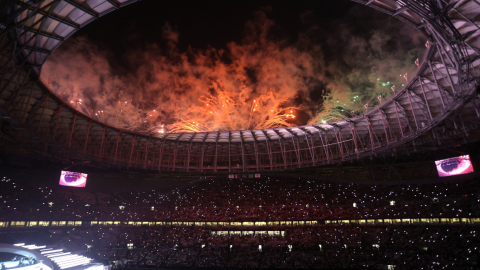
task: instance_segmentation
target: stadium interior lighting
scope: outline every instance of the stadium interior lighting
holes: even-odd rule
[[[55,257],[64,256],[70,254],[71,254],[71,252],[67,252],[65,253],[58,253],[47,255],[46,256],[46,257],[51,258]]]
[[[66,261],[73,260],[73,259],[81,257],[82,256],[74,255],[65,255],[67,256],[63,256],[58,258],[52,258],[51,260],[57,263],[60,263]]]
[[[71,261],[60,263],[56,263],[60,266],[58,267],[65,268],[68,266],[73,265],[79,265],[87,263],[91,261],[91,259],[85,258],[80,258],[82,259],[76,259]]]
[[[63,268],[67,268],[89,263],[92,260],[88,260],[88,259],[86,260],[81,260],[73,261],[69,263],[62,264],[58,264],[59,267],[63,269]]]
[[[91,259],[86,258],[88,259],[76,260],[78,261],[73,261],[67,264],[62,264],[58,266],[62,269],[64,269],[72,267],[86,264],[91,262]]]
[[[85,258],[84,256],[80,256],[75,254],[71,255],[68,255],[57,258],[52,258],[51,260],[57,263],[62,263],[67,261],[71,261],[75,259],[81,258]]]
[[[59,250],[54,250],[44,251],[40,253],[42,254],[46,254],[50,253],[59,252],[63,251],[63,249],[57,249]]]
[[[47,246],[37,246],[33,244],[34,245],[28,245],[22,246],[23,248],[32,249],[32,250],[37,249],[42,249],[46,247]]]

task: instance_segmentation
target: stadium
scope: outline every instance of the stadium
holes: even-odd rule
[[[77,31],[110,12],[126,9],[138,0],[100,0],[94,1],[60,0],[38,1],[6,0],[0,3],[0,115],[0,259],[2,269],[101,269],[147,268],[166,269],[203,268],[207,269],[308,268],[331,269],[479,269],[479,258],[480,192],[478,175],[480,124],[479,100],[480,32],[480,2],[472,0],[353,0],[359,4],[389,15],[416,29],[427,39],[423,58],[418,59],[416,73],[405,77],[406,83],[389,98],[362,113],[343,120],[295,126],[257,129],[186,132],[142,132],[120,128],[94,118],[62,98],[41,77],[42,67],[52,53]]]

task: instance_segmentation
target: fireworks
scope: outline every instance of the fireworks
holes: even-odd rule
[[[98,120],[98,121],[103,122],[105,123],[106,121],[105,115],[103,110],[101,111],[97,111],[99,112],[95,113],[95,115]]]
[[[260,21],[249,25],[246,38],[241,42],[230,42],[224,49],[210,48],[204,50],[192,48],[185,52],[176,47],[177,41],[171,33],[164,33],[171,48],[165,52],[154,45],[147,50],[129,52],[132,69],[127,76],[119,76],[98,48],[80,39],[64,50],[57,50],[43,68],[45,75],[52,78],[46,85],[71,103],[77,110],[106,124],[122,129],[156,134],[163,133],[263,129],[308,124],[325,123],[362,115],[384,102],[408,80],[407,74],[415,74],[413,69],[405,68],[404,63],[409,63],[417,69],[418,62],[399,60],[406,53],[400,50],[384,51],[370,45],[389,38],[381,38],[378,33],[372,37],[373,42],[353,43],[365,45],[345,48],[347,57],[341,61],[341,65],[324,61],[320,49],[303,40],[297,44],[268,39],[269,26],[272,22],[262,17]],[[366,59],[358,51],[372,51]],[[64,68],[65,59],[77,59],[68,63],[70,68]],[[86,99],[88,108],[81,98]],[[345,72],[339,67],[345,65]],[[418,57],[415,51],[412,56]]]
[[[92,114],[93,110],[90,110],[87,106],[82,100],[83,99],[77,99],[79,100],[74,100],[70,101],[70,102],[75,109],[80,112],[90,117],[92,116]]]

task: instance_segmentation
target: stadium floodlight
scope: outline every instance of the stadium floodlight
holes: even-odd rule
[[[40,253],[42,254],[46,254],[50,253],[59,252],[63,251],[63,249],[57,249],[59,250],[54,250],[44,251]]]
[[[62,256],[68,255],[72,253],[71,252],[67,252],[65,253],[57,253],[46,255],[46,257],[51,258]]]
[[[80,259],[79,259],[59,264],[57,265],[62,268],[66,268],[67,266],[76,265],[74,266],[79,265],[87,263],[91,261],[91,259],[86,258]]]
[[[71,261],[78,258],[78,256],[74,255],[67,255],[67,256],[55,259],[54,257],[53,259],[51,260],[57,264],[65,263],[69,261]]]
[[[23,246],[26,244],[24,243],[16,243],[18,244],[14,244],[14,246]]]
[[[92,260],[87,258],[85,259],[84,259],[73,261],[72,262],[58,265],[61,269],[69,268],[72,267],[81,265],[86,264],[92,261]]]
[[[29,245],[27,246],[22,246],[25,248],[34,250],[32,249],[42,249],[46,247],[47,246],[39,246],[33,245]]]
[[[62,263],[57,265],[61,268],[66,268],[74,266],[81,265],[87,263],[88,263],[92,260],[90,259],[79,259],[74,261]]]
[[[59,263],[58,264],[67,262],[79,259],[87,258],[86,257],[77,255],[68,255],[57,259],[52,259],[55,263]]]
[[[67,255],[56,258],[57,257],[52,258],[51,260],[57,263],[58,262],[66,261],[69,260],[74,259],[79,257],[83,257],[75,254],[71,254],[73,255]]]

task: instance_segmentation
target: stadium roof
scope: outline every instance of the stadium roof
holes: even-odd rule
[[[480,27],[477,17],[480,4],[475,0],[443,1],[411,0],[354,0],[359,3],[376,9],[402,20],[424,34],[429,41],[426,45],[428,49],[423,58],[419,60],[417,73],[409,76],[408,83],[401,89],[397,89],[396,95],[375,108],[368,108],[367,114],[340,121],[295,127],[254,130],[164,134],[145,134],[119,129],[94,120],[73,108],[45,86],[38,78],[41,67],[50,53],[77,30],[105,14],[136,1],[98,0],[85,1],[77,0],[18,1],[10,6],[5,29],[0,35],[10,37],[2,43],[2,63],[6,83],[0,89],[1,116],[10,122],[14,130],[26,135],[11,137],[36,151],[43,151],[48,155],[63,158],[94,161],[121,166],[174,171],[252,171],[289,169],[333,163],[375,155],[380,155],[403,149],[415,149],[421,146],[476,140],[475,132],[479,126],[478,98],[475,91],[478,83],[480,42],[478,38]],[[12,55],[16,60],[12,69],[6,70],[10,63]]]

